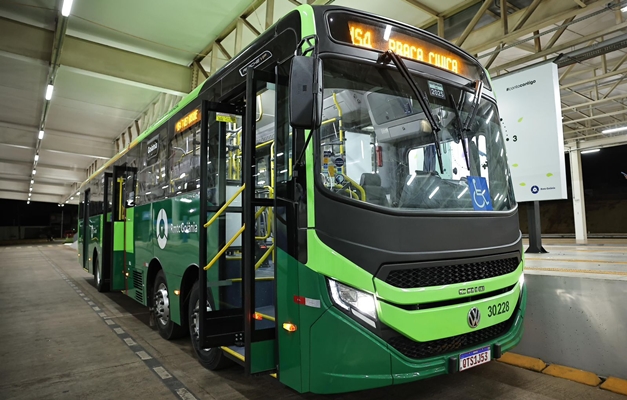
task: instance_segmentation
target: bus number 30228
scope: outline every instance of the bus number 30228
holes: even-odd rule
[[[504,302],[500,303],[490,306],[488,306],[488,317],[492,317],[498,315],[508,312],[510,308],[509,304],[509,300]]]

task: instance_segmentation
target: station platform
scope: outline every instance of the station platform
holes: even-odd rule
[[[404,385],[332,396],[300,395],[269,376],[247,377],[238,366],[214,373],[204,369],[197,363],[188,339],[166,342],[150,327],[147,309],[120,293],[99,294],[93,285],[93,277],[77,266],[75,251],[68,246],[46,244],[38,245],[0,247],[0,317],[3,329],[0,339],[0,399],[109,399],[113,398],[164,399],[360,399],[609,399],[626,400],[625,396],[602,389],[495,361],[463,372]],[[623,302],[627,295],[627,242],[603,245],[545,244],[549,254],[526,256],[529,295],[524,339],[515,352],[539,358],[545,361],[592,371],[603,378],[627,373],[627,348],[622,340],[627,329],[627,312]]]

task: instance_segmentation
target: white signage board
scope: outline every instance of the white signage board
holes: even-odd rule
[[[508,162],[510,167],[516,200],[520,202],[563,199],[567,198],[565,163],[558,74],[557,65],[553,63],[549,63],[493,79],[493,90],[496,96],[501,117],[507,152]]]

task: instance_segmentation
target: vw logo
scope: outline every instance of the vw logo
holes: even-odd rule
[[[469,310],[467,318],[468,325],[472,328],[476,328],[479,325],[481,317],[480,310],[475,307],[474,307]]]
[[[156,223],[156,235],[158,244],[161,249],[164,249],[167,243],[168,233],[168,217],[166,211],[163,209],[161,209],[158,215]]]

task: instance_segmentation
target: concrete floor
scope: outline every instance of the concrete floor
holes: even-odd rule
[[[334,396],[299,395],[268,376],[246,377],[239,366],[215,373],[203,369],[195,360],[187,340],[167,342],[149,327],[147,310],[120,293],[98,294],[93,285],[93,278],[77,265],[75,252],[62,245],[50,246],[0,247],[0,318],[3,322],[0,346],[0,399],[80,398],[97,399],[125,398],[148,399],[340,399],[569,399],[625,399],[625,397],[596,388],[494,362],[464,372],[405,385]]]

